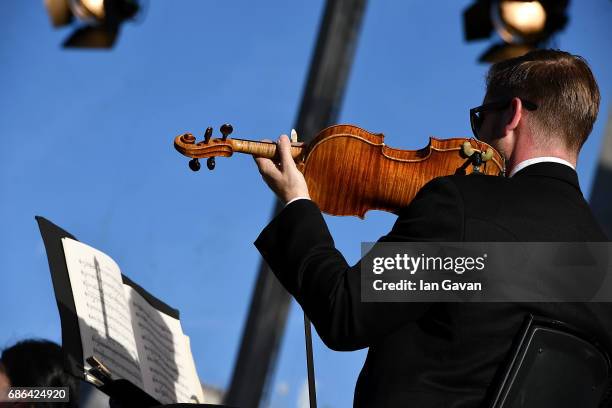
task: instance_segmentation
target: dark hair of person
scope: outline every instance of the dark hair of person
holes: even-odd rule
[[[546,142],[558,142],[547,137],[547,135],[559,135],[568,150],[578,152],[586,140],[591,131],[599,110],[600,94],[596,81],[587,63],[582,57],[558,50],[534,50],[522,56],[502,61],[493,65],[488,72],[486,80],[487,95],[492,101],[496,98],[518,97],[537,104],[537,109],[528,113],[534,120],[534,124]]]
[[[1,357],[1,362],[3,366],[3,370],[9,379],[12,387],[69,387],[69,396],[70,402],[61,406],[74,407],[78,406],[78,380],[68,372],[69,362],[68,357],[59,345],[48,340],[28,339],[19,342],[12,346],[3,350]],[[45,405],[36,403],[36,406],[60,406],[58,403]]]

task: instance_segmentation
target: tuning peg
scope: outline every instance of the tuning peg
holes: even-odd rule
[[[204,135],[204,142],[206,145],[209,141],[212,135],[213,129],[212,127],[207,127],[207,128]]]
[[[197,158],[193,158],[193,159],[189,161],[189,168],[193,171],[195,172],[200,170],[200,166],[201,167],[198,159]]]
[[[211,157],[207,159],[207,166],[209,170],[213,170],[215,167],[216,162],[214,157]]]
[[[233,127],[231,124],[227,123],[225,124],[223,124],[220,128],[220,130],[222,134],[223,135],[222,140],[226,140],[229,135],[233,132]]]

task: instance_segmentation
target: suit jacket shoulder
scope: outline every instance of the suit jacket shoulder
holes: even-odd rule
[[[445,178],[455,185],[464,204],[465,212],[465,229],[464,240],[471,241],[607,241],[607,237],[593,215],[580,189],[576,172],[568,166],[556,163],[541,163],[526,167],[511,178],[488,176],[450,176]]]

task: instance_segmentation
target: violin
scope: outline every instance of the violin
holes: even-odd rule
[[[501,176],[505,174],[504,158],[492,147],[484,142],[466,138],[438,139],[430,136],[428,146],[418,150],[403,150],[386,146],[383,133],[371,133],[357,126],[344,124],[331,126],[323,130],[309,143],[300,143],[294,140],[291,144],[291,154],[305,178],[311,198],[323,212],[331,215],[356,216],[363,218],[368,210],[381,210],[397,214],[400,209],[408,205],[423,186],[436,177],[455,174],[464,175],[476,173],[487,175]],[[195,171],[200,169],[199,158],[208,158],[207,165],[211,171],[215,166],[215,157],[229,157],[238,152],[279,161],[276,149],[277,143],[229,138],[233,130],[232,125],[226,124],[221,127],[222,138],[212,138],[212,128],[207,128],[203,141],[198,142],[190,132],[175,137],[174,144],[177,151],[190,158],[189,167]]]

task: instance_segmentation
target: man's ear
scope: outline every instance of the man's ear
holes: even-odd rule
[[[515,130],[522,117],[522,102],[519,98],[515,97],[511,99],[510,108],[506,112],[504,116],[505,125],[504,127],[505,133]]]

